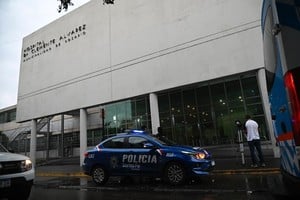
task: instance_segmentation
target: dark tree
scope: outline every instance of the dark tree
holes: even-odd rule
[[[114,0],[103,0],[103,4],[114,4]]]
[[[67,11],[69,4],[71,6],[75,5],[70,1],[72,0],[57,0],[60,1],[60,5],[58,7],[58,12],[62,12],[61,11],[63,8],[66,12]]]
[[[62,10],[63,8],[66,12],[68,8],[68,6],[73,6],[74,4],[70,1],[72,0],[57,0],[60,1],[60,5],[58,7],[58,12],[60,13]],[[114,4],[114,0],[103,0],[103,4]]]

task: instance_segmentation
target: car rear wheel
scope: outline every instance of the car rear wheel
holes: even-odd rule
[[[173,185],[178,185],[184,183],[186,179],[186,174],[185,169],[183,165],[177,162],[172,162],[167,165],[164,172],[164,180]]]
[[[108,179],[108,174],[104,168],[100,166],[96,166],[92,171],[92,174],[91,175],[94,182],[98,185],[102,185],[106,183]]]

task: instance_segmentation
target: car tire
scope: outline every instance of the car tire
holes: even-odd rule
[[[7,199],[10,200],[27,200],[29,197],[31,192],[32,184],[33,186],[33,181],[31,181],[27,183],[21,186],[22,185],[17,185],[19,186],[20,186],[20,187],[17,192],[15,192],[9,195]],[[2,199],[1,197],[0,199]]]
[[[170,184],[173,185],[178,185],[183,184],[186,180],[186,172],[184,167],[181,163],[177,162],[172,162],[166,165],[164,172],[164,180]]]
[[[10,195],[7,199],[10,200],[28,200],[28,199],[30,195],[30,190],[24,191],[26,190],[21,190],[23,191],[17,194]]]
[[[108,180],[109,177],[107,171],[101,166],[97,166],[93,168],[91,175],[93,180],[95,184],[100,185],[101,185],[105,184]]]

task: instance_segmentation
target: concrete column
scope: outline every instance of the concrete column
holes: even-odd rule
[[[81,166],[84,160],[84,153],[86,152],[87,148],[87,111],[84,109],[80,109],[80,164]]]
[[[36,119],[32,119],[31,124],[31,130],[30,147],[30,156],[29,156],[34,166],[35,166],[36,160],[36,151],[37,135],[37,121]]]
[[[49,158],[50,143],[50,119],[48,116],[47,123],[47,137],[46,142],[47,140],[46,149],[46,160],[50,159]]]
[[[156,134],[157,133],[157,129],[160,125],[159,113],[158,104],[158,99],[156,94],[154,93],[150,93],[149,97],[150,103],[151,120],[152,124],[151,126],[152,130],[152,134]]]
[[[62,114],[61,117],[61,133],[60,148],[60,155],[63,159],[64,155],[65,157],[64,152],[65,154],[64,149],[64,114]]]
[[[266,75],[264,67],[263,69],[258,69],[258,76],[257,74],[258,80],[258,85],[260,90],[262,101],[262,103],[264,111],[267,124],[267,128],[269,131],[270,138],[272,143],[272,147],[274,155],[274,157],[278,158],[280,156],[279,153],[279,149],[276,145],[276,141],[274,133],[274,129],[272,119],[270,106],[268,94],[266,79]]]

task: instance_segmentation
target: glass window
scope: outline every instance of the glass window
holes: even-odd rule
[[[197,98],[198,104],[199,106],[210,105],[211,103],[210,95],[208,86],[203,86],[197,89]]]
[[[103,137],[102,134],[102,129],[95,129],[91,130],[88,130],[87,133],[87,140],[88,146],[93,146],[99,143]],[[72,132],[70,135],[69,133],[67,137],[65,134],[64,139],[65,143],[67,140],[66,138],[68,138],[69,142],[68,141],[69,145],[73,145],[72,144],[74,140],[74,135]]]
[[[211,107],[209,106],[205,107],[207,106],[202,106],[200,107],[199,108],[199,117],[200,123],[205,123],[210,122],[214,119],[212,119],[211,111]]]
[[[216,144],[217,140],[216,142],[215,129],[214,124],[212,121],[207,123],[202,123],[200,124],[201,130],[200,139],[200,143],[203,145],[211,145]]]
[[[58,144],[59,139],[58,135],[51,135],[50,139],[49,144],[50,147],[48,148],[53,149],[57,149],[59,144],[59,142]]]
[[[133,99],[130,103],[131,105],[131,110],[132,116],[135,116],[137,112],[136,109],[136,103]]]
[[[186,138],[187,136],[185,132],[185,126],[182,124],[175,124],[177,125],[173,126],[173,138],[170,140],[174,140],[176,143],[181,144],[187,144],[187,138]]]
[[[159,112],[163,113],[164,112],[169,112],[170,108],[169,105],[169,99],[168,95],[160,95],[159,94],[158,99]]]
[[[247,105],[256,104],[261,101],[261,100],[260,96],[256,96],[254,97],[246,98],[246,103]]]
[[[198,123],[197,107],[196,98],[196,94],[195,89],[191,89],[189,90],[185,90],[182,95],[184,107],[184,120],[186,140],[187,141],[186,144],[194,146],[198,144],[199,144],[199,132],[197,123]]]
[[[225,83],[226,92],[228,105],[228,115],[227,120],[225,125],[224,123],[223,135],[219,135],[222,137],[220,137],[221,143],[227,143],[231,141],[234,141],[235,129],[233,126],[233,122],[237,120],[243,121],[244,120],[245,112],[245,108],[244,104],[245,104],[241,87],[240,80],[238,79],[239,80],[234,80],[226,82]]]
[[[194,89],[191,90],[183,91],[183,97],[184,107],[185,123],[188,124],[196,124],[197,122],[197,110],[196,106],[195,91]]]
[[[171,111],[172,115],[182,115],[182,107],[181,92],[177,92],[177,93],[170,94],[170,95]]]
[[[0,113],[0,123],[5,123],[6,122],[5,119],[5,113]]]
[[[105,126],[108,127],[115,127],[116,125],[117,116],[116,115],[116,108],[115,104],[109,104],[111,105],[106,105],[105,108]]]
[[[11,121],[15,121],[16,119],[16,109],[13,109],[9,114],[9,120]]]
[[[119,121],[117,122],[122,124],[126,119],[126,105],[125,107],[126,103],[124,102],[119,102],[121,103],[117,103],[116,106],[116,112],[115,114],[116,118],[115,116],[116,121]]]
[[[256,78],[257,77],[248,77],[250,78],[246,78],[242,79],[242,84],[244,95],[246,98],[256,96],[260,96],[257,83]]]
[[[202,123],[207,123],[212,121],[211,102],[209,90],[209,87],[207,86],[202,86],[202,87],[197,89],[197,94],[198,108],[199,122]]]
[[[226,110],[227,103],[224,89],[224,85],[223,83],[219,83],[219,84],[212,85],[211,88],[212,99],[213,105],[215,110]]]
[[[0,113],[0,123],[5,123],[13,121],[17,120],[16,119],[16,109],[11,109],[13,110],[10,110]]]
[[[118,138],[114,138],[104,143],[103,146],[106,148],[123,148],[125,147],[124,142],[124,137],[120,137]]]
[[[185,128],[188,142],[187,144],[193,146],[200,146],[201,144],[199,128],[198,124],[187,124]]]
[[[140,97],[138,98],[134,98],[130,100],[127,100],[111,104],[105,105],[105,124],[104,122],[105,135],[117,133],[122,132],[126,129],[139,129],[143,126],[150,127],[150,123],[149,102],[147,97]]]
[[[8,150],[3,146],[2,145],[0,142],[0,152],[8,152]]]
[[[263,108],[261,104],[257,104],[255,105],[251,105],[247,106],[247,113],[253,116],[258,115],[262,115],[263,113]]]
[[[145,138],[141,137],[133,136],[135,137],[129,137],[128,144],[129,142],[129,148],[144,148],[144,144],[148,142],[147,141]]]
[[[232,124],[230,116],[228,113],[228,99],[227,101],[225,90],[224,83],[220,83],[211,86],[212,99],[215,119],[214,118],[215,123],[216,127],[215,125],[216,130],[214,135],[212,136],[212,140],[213,144],[217,144],[225,138],[227,138],[227,135],[231,134],[231,133]]]
[[[245,78],[241,80],[245,98],[246,110],[247,113],[253,116],[258,115],[262,115],[264,114],[260,95],[257,82],[255,75],[254,77],[251,77]]]
[[[160,116],[160,126],[165,128],[170,127],[171,127],[171,118],[169,114],[170,113],[161,113]]]
[[[190,107],[194,107],[196,106],[195,93],[194,89],[190,90],[183,91],[183,100],[185,109],[189,109]]]
[[[144,99],[141,100],[137,101],[136,102],[136,115],[145,115],[147,112],[146,104]]]
[[[263,116],[263,112],[260,95],[257,82],[255,76],[251,75],[243,78],[238,77],[222,82],[219,81],[211,84],[207,81],[207,85],[200,86],[190,89],[183,89],[162,94],[158,97],[160,120],[160,124],[166,131],[164,131],[169,138],[181,144],[202,145],[213,145],[227,143],[231,143],[236,135],[234,121],[238,119],[243,121],[246,113],[253,115],[256,117]]]
[[[240,81],[238,80],[234,80],[225,83],[226,91],[228,103],[229,108],[242,107],[243,107],[244,103],[242,102],[244,102],[240,85]]]

